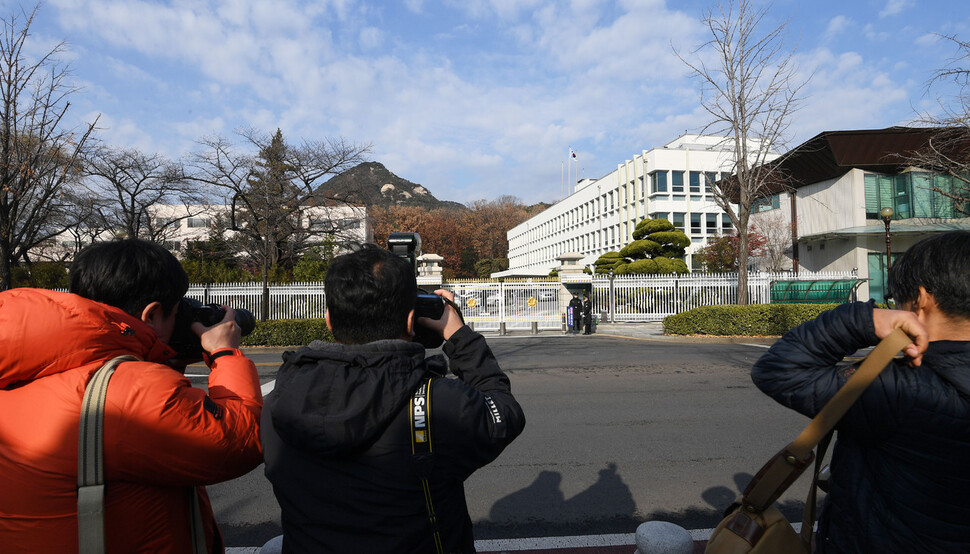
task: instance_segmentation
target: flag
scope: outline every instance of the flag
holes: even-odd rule
[[[569,152],[569,157],[571,161],[573,161],[577,160],[577,156],[576,152],[572,149],[570,147]]]

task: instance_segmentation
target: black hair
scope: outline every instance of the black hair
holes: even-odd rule
[[[70,268],[69,291],[83,297],[116,307],[135,317],[140,317],[143,310],[150,303],[156,301],[161,303],[164,313],[168,316],[187,291],[189,283],[186,273],[174,255],[160,245],[139,239],[124,239],[108,242],[94,243],[77,254]]]
[[[888,282],[889,289],[897,305],[914,302],[918,299],[920,285],[933,295],[941,312],[948,316],[966,319],[970,319],[970,258],[970,231],[952,231],[932,236],[922,240],[913,246],[894,262],[889,273]]]
[[[406,332],[408,313],[416,306],[417,286],[413,267],[406,260],[388,251],[367,243],[361,250],[336,257],[330,264],[325,279],[326,303],[334,336],[338,342],[346,344],[362,344],[379,340],[400,338]]]

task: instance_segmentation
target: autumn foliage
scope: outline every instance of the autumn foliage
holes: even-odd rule
[[[699,258],[707,272],[717,273],[722,272],[734,272],[738,270],[739,248],[740,241],[738,235],[732,234],[710,239],[709,244],[695,253],[695,257]],[[747,236],[748,257],[754,257],[763,256],[767,241],[764,236],[756,232],[752,225]]]
[[[507,231],[536,214],[514,197],[504,196],[492,201],[481,200],[470,203],[467,210],[439,209],[429,209],[411,206],[373,206],[369,209],[375,241],[378,245],[386,246],[386,239],[391,232],[418,232],[422,239],[422,252],[426,254],[437,254],[444,258],[443,265],[446,278],[479,278],[488,276],[478,274],[475,268],[501,267],[508,251]]]

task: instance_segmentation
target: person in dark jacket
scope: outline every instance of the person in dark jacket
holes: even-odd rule
[[[574,333],[578,333],[582,327],[583,316],[582,312],[583,304],[578,295],[578,293],[573,293],[573,297],[568,304],[568,309],[571,310],[572,318],[572,326],[570,330]]]
[[[819,519],[815,552],[886,552],[927,553],[970,552],[970,471],[966,470],[970,453],[970,278],[970,232],[952,232],[928,238],[911,247],[892,267],[888,284],[901,310],[875,309],[872,303],[848,303],[788,332],[752,368],[754,384],[780,403],[807,416],[814,416],[845,382],[854,368],[838,364],[843,357],[873,344],[899,326],[916,340],[903,351],[909,359],[895,359],[852,407],[836,427],[837,437],[832,458],[830,488]]]
[[[263,432],[265,471],[281,507],[284,552],[369,552],[380,553],[475,552],[472,524],[467,510],[463,482],[476,470],[494,460],[522,430],[526,419],[511,393],[510,384],[482,336],[463,324],[458,313],[448,304],[440,320],[414,319],[417,288],[413,269],[406,261],[387,251],[369,245],[359,251],[337,257],[330,265],[325,281],[327,323],[339,344],[316,341],[284,356],[274,391],[267,396]],[[431,329],[445,339],[442,349],[449,361],[439,355],[427,357],[423,346],[411,341],[416,323]],[[430,418],[431,460],[412,454],[412,412],[415,418],[415,438],[422,417]],[[429,417],[415,392],[430,380]],[[451,300],[451,293],[439,289],[435,294]],[[427,502],[422,477],[426,477],[429,491]],[[436,514],[437,525],[432,525],[429,510]],[[449,368],[457,378],[443,377]]]
[[[592,303],[589,297],[588,293],[584,294],[583,309],[584,334],[588,335],[592,334]]]

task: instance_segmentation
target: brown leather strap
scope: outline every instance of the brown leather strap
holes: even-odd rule
[[[855,373],[822,409],[791,444],[789,448],[796,456],[803,457],[807,456],[829,431],[833,428],[865,390],[878,376],[900,350],[913,341],[901,330],[897,328],[880,342],[865,359]]]
[[[866,358],[855,373],[811,421],[795,440],[765,464],[744,492],[743,503],[759,511],[764,510],[782,494],[814,458],[813,449],[833,428],[863,392],[901,349],[911,343],[910,339],[901,329],[896,329],[883,339]]]

